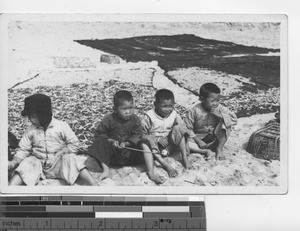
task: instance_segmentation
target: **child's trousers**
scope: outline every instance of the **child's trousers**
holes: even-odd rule
[[[131,166],[135,165],[144,164],[144,160],[143,153],[124,149],[119,149],[114,147],[107,141],[107,137],[103,136],[98,136],[88,150],[88,154],[92,156],[99,162],[101,162],[108,166],[122,167],[123,166]],[[133,146],[133,148],[138,149],[139,149],[139,147]]]
[[[29,156],[23,160],[15,171],[18,172],[24,183],[29,186],[33,186],[37,184],[41,179],[61,179],[65,180],[68,184],[73,185],[77,179],[79,175],[80,171],[86,167],[84,163],[86,159],[84,156],[79,156],[75,154],[63,154],[65,155],[60,155],[56,157],[52,166],[48,169],[43,169],[43,161],[39,159],[34,156]]]

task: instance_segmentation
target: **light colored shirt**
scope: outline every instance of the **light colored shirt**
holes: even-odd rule
[[[55,155],[55,153],[64,149],[65,153],[77,153],[79,146],[79,141],[75,134],[66,122],[62,121],[52,118],[52,119],[47,129],[44,131],[43,127],[35,127],[34,125],[30,125],[26,130],[19,143],[19,148],[15,154],[14,159],[19,163],[25,158],[32,155],[44,161],[47,157],[47,155],[51,154]]]
[[[190,131],[190,137],[194,137],[197,135],[205,135],[209,132],[207,132],[207,127],[216,127],[220,120],[222,121],[222,127],[227,130],[227,135],[229,135],[231,127],[236,124],[237,124],[237,119],[236,115],[227,108],[219,104],[219,105],[215,110],[215,112],[210,112],[205,109],[201,103],[196,104],[191,110],[189,110],[185,119],[185,122],[187,127]],[[216,115],[217,114],[221,115],[221,118]]]
[[[143,134],[158,137],[163,137],[167,136],[174,126],[178,124],[180,125],[184,125],[184,123],[179,114],[174,110],[172,112],[168,117],[164,118],[163,118],[156,113],[154,108],[145,114],[142,119],[142,124]]]

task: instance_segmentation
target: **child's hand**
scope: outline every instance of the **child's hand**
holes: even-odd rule
[[[114,140],[112,142],[112,146],[118,148],[120,148],[119,143],[118,141]]]
[[[47,159],[44,164],[44,169],[49,169],[52,165],[52,161],[49,159]]]
[[[161,137],[158,142],[163,148],[166,148],[168,145],[168,137]]]
[[[121,142],[119,146],[121,147],[119,148],[122,148],[126,147],[130,145],[128,142]]]
[[[204,127],[205,131],[206,132],[212,134],[213,134],[214,128],[213,126],[206,126]]]
[[[196,137],[195,136],[194,140],[197,144],[199,148],[205,148],[206,147],[206,143],[202,140],[200,139],[202,138]]]
[[[151,150],[153,154],[159,154],[159,150],[155,149],[153,149]]]
[[[8,170],[10,171],[14,169],[16,167],[17,163],[15,160],[11,160],[13,161],[9,161],[8,166]]]
[[[119,143],[117,140],[111,139],[106,140],[114,147],[116,148],[120,148]]]

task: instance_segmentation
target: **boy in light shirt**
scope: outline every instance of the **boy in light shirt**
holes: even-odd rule
[[[158,161],[167,172],[170,177],[176,177],[178,174],[177,170],[172,167],[163,156],[167,153],[172,153],[178,148],[181,154],[182,158],[182,164],[187,170],[190,166],[187,157],[189,153],[187,142],[188,138],[188,132],[183,121],[178,113],[174,109],[175,100],[173,93],[169,90],[165,89],[161,89],[156,92],[155,97],[154,107],[151,111],[146,112],[142,119],[143,137],[144,139],[148,140],[150,144],[143,143],[142,146],[143,150],[148,152],[152,151],[154,159]],[[149,169],[153,170],[153,160]]]

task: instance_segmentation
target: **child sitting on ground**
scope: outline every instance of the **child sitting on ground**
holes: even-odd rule
[[[109,172],[109,167],[112,166],[119,167],[133,165],[146,164],[147,174],[150,179],[156,183],[161,183],[162,178],[156,175],[152,172],[148,170],[149,162],[149,158],[152,159],[152,153],[143,153],[143,151],[135,151],[127,149],[132,148],[137,149],[142,136],[142,131],[141,122],[138,116],[134,114],[134,108],[133,97],[131,93],[124,90],[122,90],[115,93],[113,101],[114,105],[114,112],[105,116],[97,128],[95,134],[95,140],[88,150],[88,154],[94,157],[102,166],[104,171],[101,176],[101,180],[108,176]]]
[[[9,185],[21,185],[25,183],[26,185],[33,186],[37,184],[42,179],[53,179],[57,178],[65,180],[68,184],[73,185],[80,176],[88,185],[97,185],[84,164],[85,158],[75,155],[79,147],[79,141],[78,139],[67,123],[58,120],[52,117],[51,98],[42,94],[35,94],[25,98],[25,105],[24,109],[21,113],[22,116],[27,116],[32,124],[28,127],[19,143],[19,148],[11,161],[9,161],[9,170],[14,170]]]
[[[187,114],[185,121],[187,127],[190,131],[190,138],[189,145],[190,151],[206,155],[206,159],[210,159],[215,156],[219,160],[224,160],[225,158],[222,150],[230,134],[231,128],[233,125],[237,124],[237,118],[235,114],[225,107],[219,104],[220,94],[220,88],[212,83],[206,83],[201,86],[200,91],[200,99],[201,103],[199,103],[192,108]],[[209,150],[215,151],[215,153],[210,151]]]
[[[178,173],[167,161],[163,156],[167,153],[171,153],[175,151],[176,148],[179,148],[182,156],[183,166],[186,168],[190,168],[187,156],[190,153],[187,146],[188,132],[183,121],[178,113],[174,109],[175,100],[172,91],[165,89],[161,89],[156,92],[155,96],[154,109],[151,110],[145,113],[144,117],[142,118],[143,138],[149,141],[150,144],[142,143],[143,150],[148,152],[152,151],[154,159],[157,160],[168,173],[170,177],[176,177]],[[150,171],[153,172],[153,160],[150,167]]]

